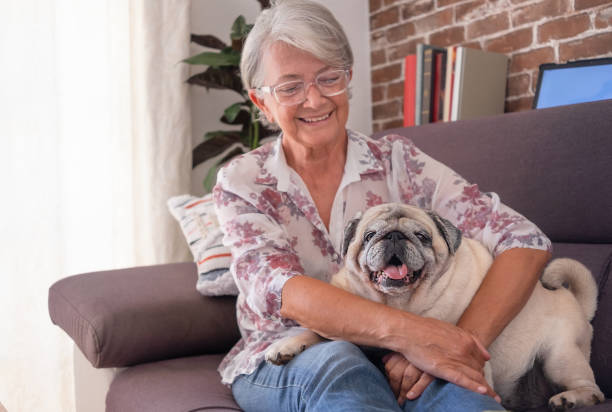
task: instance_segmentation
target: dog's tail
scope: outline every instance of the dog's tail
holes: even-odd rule
[[[552,261],[546,268],[541,279],[545,287],[553,289],[557,289],[563,287],[568,287],[579,303],[588,320],[591,321],[595,313],[598,293],[597,286],[590,271],[582,264],[574,259],[564,258],[560,258]]]

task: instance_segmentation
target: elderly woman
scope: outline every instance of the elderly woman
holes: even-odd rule
[[[501,410],[497,396],[484,380],[482,368],[489,355],[485,349],[523,306],[549,257],[550,242],[531,222],[501,203],[495,194],[484,194],[441,163],[427,156],[401,135],[374,139],[346,129],[349,106],[348,86],[352,76],[353,56],[342,28],[325,6],[306,0],[284,0],[261,13],[245,43],[241,63],[242,77],[250,97],[268,121],[281,129],[279,138],[237,159],[220,171],[214,197],[226,244],[232,248],[232,272],[238,286],[237,315],[242,337],[218,367],[224,383],[230,384],[237,403],[246,411],[335,410],[391,411],[396,410]],[[392,201],[405,203],[436,211],[460,228],[464,235],[482,241],[496,258],[484,282],[457,326],[404,312],[355,296],[328,284],[331,276],[342,266],[341,247],[344,225],[357,213],[379,203]],[[298,332],[301,325],[331,340],[311,347],[283,367],[264,362],[264,351],[272,342]],[[384,374],[368,360],[357,345],[377,346],[388,350]]]

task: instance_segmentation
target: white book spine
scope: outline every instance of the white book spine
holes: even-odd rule
[[[459,119],[460,113],[459,101],[461,92],[462,84],[463,69],[464,47],[458,47],[457,52],[455,66],[455,74],[453,86],[453,90],[451,110],[451,121],[455,121]]]

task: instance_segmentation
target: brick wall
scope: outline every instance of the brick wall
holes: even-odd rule
[[[417,44],[421,42],[438,46],[460,45],[485,50],[503,53],[510,57],[506,102],[506,112],[530,109],[538,76],[538,66],[543,63],[560,63],[578,59],[612,56],[612,0],[369,0],[370,15],[373,113],[373,129],[377,131],[402,125],[403,83],[403,58],[408,54],[415,53]]]

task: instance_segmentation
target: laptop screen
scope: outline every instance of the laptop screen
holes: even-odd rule
[[[612,58],[579,61],[562,64],[545,64],[541,65],[533,104],[533,108],[542,108],[601,100],[612,99]]]

